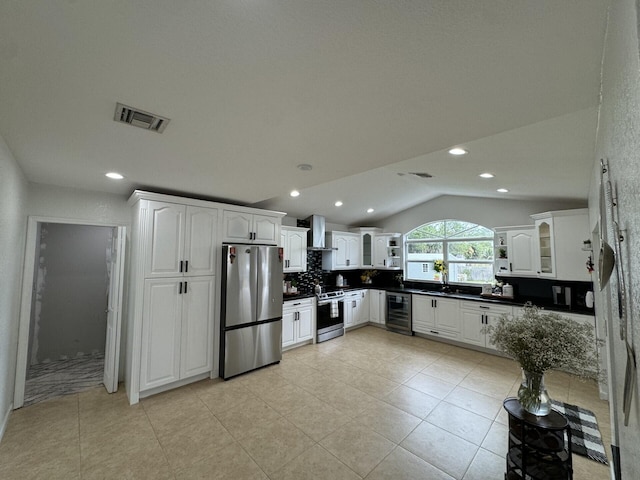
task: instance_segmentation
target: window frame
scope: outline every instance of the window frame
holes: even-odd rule
[[[438,280],[418,279],[409,277],[409,264],[432,263],[432,261],[418,261],[409,259],[409,250],[411,244],[427,243],[438,243],[442,244],[442,259],[446,262],[448,271],[451,271],[450,264],[465,264],[469,263],[489,265],[493,274],[494,270],[495,256],[495,231],[491,228],[476,223],[455,219],[444,219],[428,222],[420,225],[407,232],[404,237],[404,277],[406,281],[436,284],[441,282]],[[479,227],[486,229],[491,232],[491,236],[465,237],[450,236],[445,235],[436,237],[410,238],[410,236],[413,232],[426,226],[433,224],[444,223],[444,229],[446,233],[446,222],[457,222],[466,224],[470,227],[467,230]],[[491,242],[491,259],[485,260],[480,259],[464,260],[449,260],[449,244],[458,243],[461,242]],[[480,282],[462,282],[449,278],[448,284],[476,286],[480,286]]]

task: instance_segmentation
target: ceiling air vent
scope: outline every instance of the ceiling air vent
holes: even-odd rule
[[[115,121],[125,123],[148,130],[154,131],[161,134],[170,120],[155,114],[118,103],[117,102],[114,119]]]
[[[422,178],[431,178],[434,177],[430,174],[423,172],[408,172],[408,174]]]

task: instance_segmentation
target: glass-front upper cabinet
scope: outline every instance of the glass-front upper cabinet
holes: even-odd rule
[[[538,260],[537,270],[538,276],[554,278],[556,277],[555,257],[555,251],[553,225],[553,218],[548,218],[544,219],[536,219],[537,248]]]
[[[375,267],[375,236],[383,231],[382,229],[375,227],[357,227],[349,230],[360,235],[360,267],[364,269],[369,269]]]
[[[362,254],[361,262],[362,267],[368,267],[373,266],[373,234],[363,232],[361,235],[361,256]]]

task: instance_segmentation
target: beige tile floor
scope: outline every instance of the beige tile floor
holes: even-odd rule
[[[101,388],[48,401],[13,412],[0,447],[0,479],[261,479],[282,480],[327,479],[503,479],[507,436],[502,400],[518,391],[519,367],[510,360],[419,338],[398,335],[373,327],[366,327],[325,343],[301,347],[285,353],[282,363],[225,382],[207,380],[143,400],[139,405],[129,406],[123,392],[109,395]],[[553,398],[585,407],[596,413],[606,446],[610,444],[608,404],[598,399],[596,386],[553,371],[548,376],[548,389]],[[574,479],[610,479],[609,468],[574,454]]]

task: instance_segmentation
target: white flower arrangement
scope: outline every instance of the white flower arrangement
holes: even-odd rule
[[[526,305],[520,318],[503,315],[496,324],[484,327],[483,331],[489,334],[489,338],[498,350],[519,362],[524,371],[542,375],[546,370],[560,368],[568,370],[581,377],[594,379],[598,377],[596,344],[593,328],[553,312],[548,312],[532,305]]]

